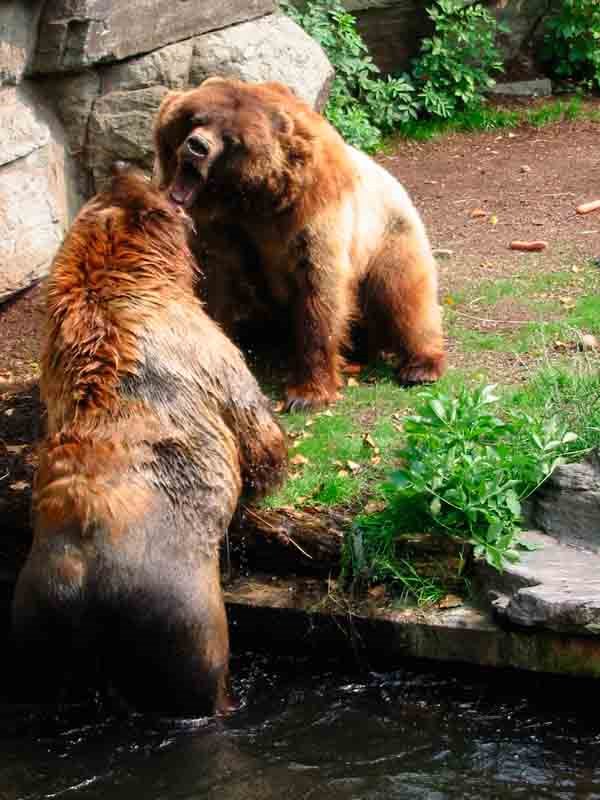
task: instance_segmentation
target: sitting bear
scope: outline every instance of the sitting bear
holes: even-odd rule
[[[47,289],[47,314],[40,387],[48,410],[47,435],[41,445],[34,494],[34,544],[18,580],[13,605],[14,629],[24,664],[35,671],[34,683],[52,689],[70,669],[85,675],[91,659],[128,703],[139,710],[175,713],[209,714],[227,708],[228,630],[219,572],[219,546],[243,492],[257,497],[282,479],[286,460],[285,438],[240,353],[204,311],[196,295],[197,268],[186,242],[185,215],[136,171],[121,165],[108,190],[89,201],[79,214],[54,261]]]
[[[196,89],[169,92],[161,104],[155,125],[156,169],[159,182],[169,190],[172,200],[189,210],[200,234],[204,226],[237,227],[259,264],[260,282],[267,286],[272,301],[282,307],[293,332],[295,353],[287,395],[287,410],[314,408],[334,401],[340,384],[340,355],[347,343],[351,320],[365,326],[371,355],[383,349],[395,352],[400,358],[399,379],[408,384],[437,380],[446,367],[440,310],[438,305],[436,266],[421,218],[401,184],[369,157],[346,144],[330,124],[284,86],[276,83],[250,84],[231,79],[209,78]],[[240,268],[229,258],[224,265],[216,263],[216,279],[209,282],[208,310],[227,329],[232,294],[240,280]]]

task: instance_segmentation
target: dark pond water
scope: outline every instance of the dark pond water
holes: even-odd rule
[[[597,684],[545,681],[514,673],[458,671],[454,668],[417,665],[388,674],[341,672],[339,664],[318,669],[309,662],[267,659],[247,653],[233,663],[241,708],[226,720],[183,722],[120,719],[89,709],[43,717],[34,712],[0,706],[0,799],[25,800],[36,798],[101,798],[105,800],[184,800],[200,798],[227,800],[344,800],[445,799],[560,798],[582,800],[600,799],[600,721]]]

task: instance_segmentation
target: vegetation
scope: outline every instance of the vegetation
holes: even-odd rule
[[[557,77],[572,80],[589,89],[600,89],[600,5],[597,0],[561,0],[546,23],[544,56]]]
[[[325,114],[348,142],[368,151],[374,150],[380,145],[382,136],[396,130],[398,126],[417,116],[417,105],[414,87],[406,77],[383,77],[369,54],[366,46],[357,30],[354,16],[346,10],[340,0],[310,0],[300,10],[289,0],[282,0],[281,5],[284,11],[321,45],[327,54],[336,72]]]
[[[436,0],[426,11],[434,24],[433,36],[422,41],[420,55],[414,63],[413,75],[425,115],[447,119],[451,117],[458,111],[475,109],[481,107],[484,90],[494,85],[493,74],[502,70],[502,61],[500,53],[495,44],[497,30],[508,30],[499,25],[489,11],[479,3],[466,4],[461,0]]]
[[[419,56],[414,60],[409,74],[383,77],[356,28],[355,19],[339,0],[309,0],[298,7],[290,0],[281,0],[281,8],[323,46],[336,71],[336,75],[325,114],[348,142],[369,152],[382,148],[385,138],[394,135],[422,139],[452,131],[467,131],[514,127],[523,123],[539,126],[563,119],[598,114],[586,111],[578,97],[570,102],[550,102],[531,109],[519,111],[493,108],[485,105],[483,94],[494,82],[494,75],[502,69],[501,57],[495,43],[497,32],[506,30],[480,2],[466,4],[461,0],[432,0],[427,12],[434,24],[433,35],[423,40]],[[557,76],[576,80],[584,88],[600,88],[600,5],[594,0],[561,0],[561,4],[548,20],[544,53]]]

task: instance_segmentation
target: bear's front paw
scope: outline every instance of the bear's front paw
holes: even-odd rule
[[[313,411],[325,406],[329,405],[335,402],[338,398],[337,391],[328,391],[322,388],[316,388],[313,386],[306,386],[302,387],[289,387],[286,393],[285,412],[300,412]]]
[[[401,366],[398,370],[398,379],[401,384],[408,386],[434,382],[441,377],[445,370],[445,356],[433,357],[420,360],[414,360]]]

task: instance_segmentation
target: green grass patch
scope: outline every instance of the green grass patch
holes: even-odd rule
[[[567,100],[552,100],[545,104],[528,109],[518,110],[506,109],[490,106],[483,106],[478,109],[458,113],[449,119],[437,119],[413,120],[400,126],[400,138],[424,140],[451,133],[496,130],[516,128],[521,125],[529,125],[537,127],[565,120],[590,119],[597,121],[600,116],[600,111],[588,109],[578,96]],[[398,136],[394,136],[390,141],[395,141]]]

